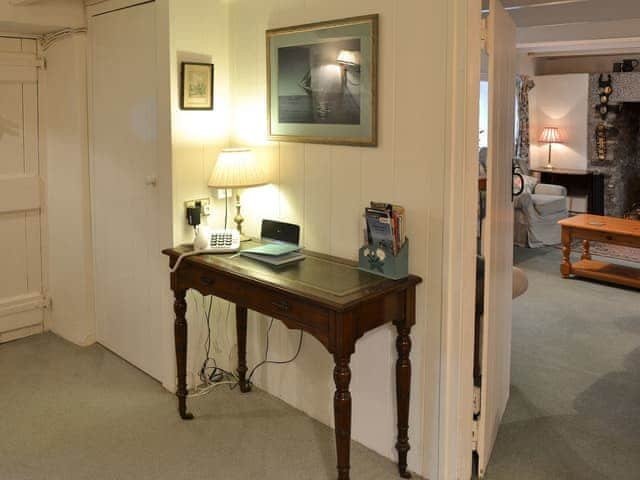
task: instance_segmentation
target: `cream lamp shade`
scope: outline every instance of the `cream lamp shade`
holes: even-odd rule
[[[341,50],[337,58],[337,62],[342,64],[349,65],[360,65],[360,52],[352,50]]]
[[[539,141],[543,143],[561,143],[564,141],[558,127],[544,127],[540,136]]]
[[[209,180],[208,185],[215,188],[225,188],[233,189],[258,186],[269,183],[268,173],[264,167],[259,163],[251,150],[247,148],[228,148],[222,150],[218,156],[217,160]]]

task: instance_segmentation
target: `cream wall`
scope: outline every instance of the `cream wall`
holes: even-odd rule
[[[587,144],[589,136],[587,130],[588,109],[590,108],[588,97],[589,74],[569,74],[563,75],[535,76],[535,87],[530,94],[531,166],[540,167],[546,165],[548,157],[548,144],[542,144],[537,141],[543,128],[547,126],[558,126],[565,137],[565,144],[553,144],[552,157],[552,164],[556,167],[571,169],[587,169]]]
[[[168,0],[170,45],[169,54],[171,93],[172,189],[173,244],[193,242],[194,231],[186,222],[184,201],[192,199],[207,197],[216,198],[215,191],[208,188],[207,183],[219,150],[228,146],[230,110],[228,23],[228,2],[221,0]],[[180,66],[183,61],[214,64],[214,109],[210,111],[189,111],[180,109]],[[187,314],[189,326],[188,386],[193,389],[198,383],[197,374],[205,357],[203,345],[206,337],[205,323],[203,319],[203,297],[195,291],[190,291],[187,298],[188,306]],[[213,216],[203,221],[217,227],[223,226],[223,201],[214,200]],[[175,367],[172,362],[164,385],[171,390],[175,390]],[[217,312],[227,308],[227,303],[216,298],[214,314],[217,320]],[[228,360],[224,363],[219,350],[216,360],[231,370],[235,369]],[[225,334],[230,337],[235,331],[235,323],[223,324],[229,329]],[[173,351],[173,336],[168,334],[166,345],[169,352]],[[234,343],[230,340],[224,349],[225,355],[233,350]],[[217,333],[223,325],[217,322],[213,328]]]
[[[408,208],[408,233],[411,243],[411,271],[426,278],[418,290],[417,325],[414,330],[410,468],[430,478],[437,478],[438,395],[441,322],[443,202],[445,96],[436,93],[446,91],[445,75],[434,74],[434,70],[446,64],[446,2],[363,0],[347,2],[332,0],[268,0],[260,2],[240,0],[229,3],[229,22],[232,99],[232,144],[253,145],[274,170],[274,183],[270,186],[245,191],[243,203],[248,233],[256,235],[261,217],[278,218],[302,224],[304,246],[310,249],[354,259],[360,243],[360,218],[363,207],[371,200],[393,201]],[[266,142],[266,70],[264,30],[272,28],[372,13],[380,13],[380,94],[379,98],[380,142],[378,148],[364,148]],[[391,458],[397,458],[394,447],[396,432],[394,389],[395,337],[392,327],[383,327],[362,338],[352,359],[353,438]],[[292,365],[264,367],[255,377],[256,384],[325,423],[332,425],[333,360],[320,344],[306,335],[301,356]],[[276,323],[271,334],[271,358],[282,359],[294,354],[298,336]],[[262,359],[267,319],[251,315],[248,364],[253,365]],[[423,412],[427,426],[423,433]]]
[[[87,42],[85,33],[61,40],[46,52],[47,67],[41,74],[40,106],[41,110],[41,143],[46,160],[48,225],[49,293],[53,299],[50,328],[64,338],[80,345],[89,345],[95,341],[95,328],[93,298],[92,244],[91,235],[87,121],[86,56]]]

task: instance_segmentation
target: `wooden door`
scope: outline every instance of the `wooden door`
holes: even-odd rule
[[[485,252],[486,269],[485,278],[485,305],[482,325],[481,406],[478,422],[478,437],[479,475],[484,475],[508,400],[510,383],[513,241],[513,217],[511,165],[514,149],[515,84],[516,78],[516,32],[514,22],[498,0],[491,0],[487,29],[487,51],[489,58],[489,138],[487,166],[487,204]]]
[[[154,179],[156,175],[156,97],[157,89],[155,7],[153,2],[92,16],[89,23],[91,42],[91,137],[91,171],[95,265],[95,291],[97,341],[158,380],[161,376],[163,360],[159,316],[155,314],[153,287],[157,282],[152,278],[156,271],[152,264],[159,251],[153,238],[157,217],[170,212],[159,212],[153,208],[158,192]]]
[[[38,108],[36,40],[0,37],[0,343],[42,331],[44,307],[41,226],[41,186],[38,147]]]

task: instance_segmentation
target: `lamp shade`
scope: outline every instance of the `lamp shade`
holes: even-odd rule
[[[540,136],[539,141],[543,143],[562,143],[563,139],[558,128],[556,127],[544,127]]]
[[[337,62],[342,64],[349,65],[360,65],[360,52],[353,50],[341,50],[337,58]]]
[[[266,169],[260,164],[251,150],[247,148],[230,148],[228,149],[223,149],[218,156],[217,160],[209,180],[208,185],[215,188],[238,188],[258,186],[270,183]]]

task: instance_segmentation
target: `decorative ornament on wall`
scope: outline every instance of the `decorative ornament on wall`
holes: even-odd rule
[[[600,123],[596,129],[596,138],[597,148],[598,160],[602,161],[606,161],[607,149],[607,128],[605,123]]]

